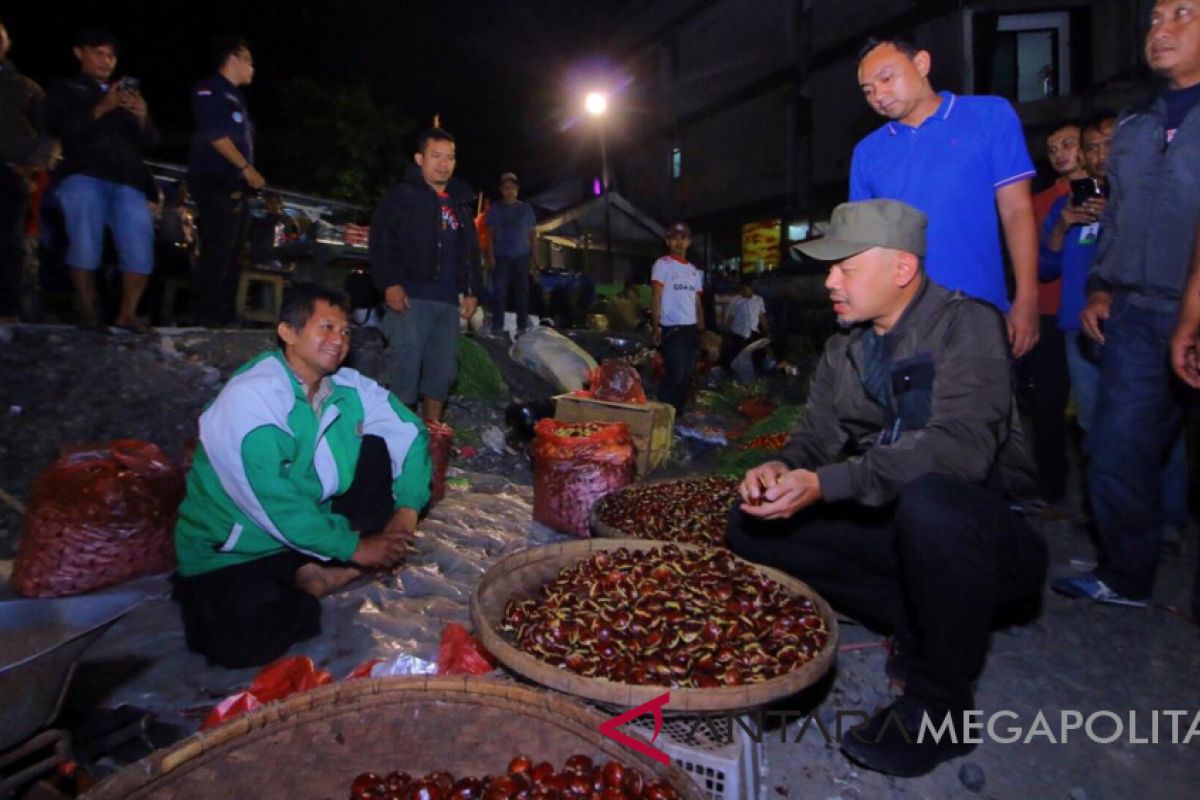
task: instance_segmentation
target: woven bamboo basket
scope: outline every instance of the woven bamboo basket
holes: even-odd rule
[[[409,677],[353,681],[326,686],[259,709],[161,750],[107,778],[83,796],[88,800],[227,798],[346,798],[355,775],[368,771],[384,774],[396,769],[417,776],[445,768],[460,777],[503,773],[512,757],[524,753],[536,761],[547,760],[560,769],[570,755],[583,754],[599,761],[616,760],[637,768],[644,776],[669,781],[684,800],[704,800],[695,784],[676,766],[664,765],[620,745],[598,733],[605,716],[561,696],[508,683],[465,677]]]
[[[599,516],[599,511],[604,499],[635,488],[641,489],[650,486],[671,485],[687,479],[674,478],[647,482],[639,482],[610,493],[594,503],[589,513],[589,526],[594,536],[602,538],[612,538],[617,539],[636,538],[636,532],[619,528],[602,521]]]
[[[670,543],[636,539],[589,539],[542,546],[520,551],[495,564],[480,578],[471,597],[471,614],[475,632],[484,645],[505,667],[530,680],[571,695],[618,708],[631,708],[655,699],[667,691],[667,687],[630,685],[601,678],[588,678],[548,664],[514,646],[497,629],[509,600],[534,597],[541,586],[557,575],[560,570],[589,556],[593,552],[625,548],[645,550]],[[754,568],[785,587],[792,594],[804,594],[813,600],[831,633],[825,647],[813,660],[796,670],[761,683],[713,689],[672,688],[665,711],[677,714],[714,711],[737,711],[753,709],[796,693],[820,680],[834,664],[838,640],[837,619],[828,603],[806,584],[774,568],[751,564]],[[702,551],[700,546],[677,544],[683,550]]]

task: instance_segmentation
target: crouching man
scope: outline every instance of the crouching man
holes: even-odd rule
[[[178,566],[174,594],[181,607],[188,647],[227,668],[266,664],[300,641],[319,634],[321,609],[318,599],[368,570],[393,568],[403,559],[420,510],[428,500],[431,472],[426,428],[393,394],[355,370],[341,367],[350,347],[349,302],[339,293],[303,283],[293,287],[282,306],[277,332],[283,350],[263,353],[241,367],[199,419],[199,440],[175,532]]]
[[[926,216],[902,202],[877,199],[838,206],[826,237],[796,246],[801,253],[830,264],[826,286],[842,331],[830,338],[813,378],[803,418],[778,457],[747,472],[740,488],[743,503],[731,513],[726,542],[733,552],[754,562],[775,566],[810,584],[840,610],[893,633],[896,646],[887,671],[905,689],[899,700],[844,736],[842,749],[855,761],[871,769],[902,776],[920,775],[970,748],[963,744],[963,712],[974,708],[973,684],[983,665],[992,621],[1004,604],[1040,598],[1047,558],[1044,544],[1011,508],[1005,493],[1021,490],[1029,472],[1010,384],[1009,355],[1004,320],[994,307],[941,287],[923,274]],[[950,713],[957,736],[917,738],[925,716],[939,729]]]

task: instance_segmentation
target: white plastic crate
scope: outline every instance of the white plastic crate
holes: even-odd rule
[[[714,715],[707,717],[665,717],[662,729],[652,745],[663,751],[686,773],[692,778],[708,800],[758,800],[761,775],[762,746],[760,737],[758,742],[746,731],[756,731],[753,718],[741,718],[741,725],[731,717]],[[654,719],[648,713],[628,723],[650,740],[654,730]]]

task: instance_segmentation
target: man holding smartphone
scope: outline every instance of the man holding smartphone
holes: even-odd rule
[[[1108,167],[1110,195],[1102,220],[1103,232],[1088,282],[1089,295],[1081,316],[1082,331],[1104,346],[1090,441],[1089,489],[1102,542],[1096,572],[1054,581],[1055,590],[1099,602],[1146,606],[1151,600],[1162,534],[1161,471],[1182,424],[1181,390],[1170,371],[1169,346],[1188,272],[1196,224],[1200,214],[1200,3],[1196,0],[1157,0],[1151,10],[1145,42],[1146,61],[1161,83],[1148,98],[1120,115]]]
[[[119,46],[114,36],[102,30],[85,30],[78,35],[73,52],[81,67],[80,75],[53,84],[46,100],[46,122],[50,134],[62,140],[64,161],[59,171],[64,177],[58,188],[69,240],[67,259],[85,325],[93,327],[101,323],[94,273],[101,267],[105,228],[110,230],[117,250],[122,278],[122,298],[115,325],[138,333],[146,330],[135,314],[153,267],[154,228],[150,205],[158,201],[157,188],[142,158],[159,143],[160,136],[150,116],[138,82],[128,77],[117,81],[111,79],[117,63]]]

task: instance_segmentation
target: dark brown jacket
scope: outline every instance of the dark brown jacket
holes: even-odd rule
[[[868,395],[862,382],[862,341],[868,327],[861,324],[830,338],[812,380],[806,411],[781,454],[790,467],[816,470],[825,501],[853,500],[868,506],[881,506],[893,501],[904,486],[927,474],[951,475],[975,484],[992,485],[1014,498],[1032,495],[1035,486],[1012,393],[1008,344],[1004,320],[995,307],[948,290],[927,279],[888,336],[892,338],[891,381],[893,395],[890,412]]]

